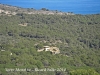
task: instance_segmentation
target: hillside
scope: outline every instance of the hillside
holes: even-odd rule
[[[10,6],[11,10],[5,5],[3,5],[1,9],[1,4],[0,9],[7,11],[11,11],[16,13],[18,13],[14,15],[10,14],[10,17],[8,14],[2,13],[0,15],[0,74],[3,75],[81,75],[79,74],[88,75],[100,75],[100,14],[86,15],[65,15],[67,14],[62,15],[52,14],[54,15],[42,14],[30,14],[15,12],[19,7],[16,7]],[[45,46],[55,47],[58,49],[59,47],[60,53],[58,54],[53,55],[51,52],[47,51],[38,52],[38,49],[42,49]],[[26,11],[28,10],[23,8],[20,8],[23,11],[22,9]],[[38,10],[33,10],[36,11]]]

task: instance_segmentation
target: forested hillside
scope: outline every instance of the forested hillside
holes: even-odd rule
[[[32,14],[28,14],[20,13],[19,14],[13,15],[7,15],[1,14],[0,17],[0,74],[3,75],[100,75],[100,14],[88,15],[55,15]],[[43,51],[44,52],[38,52],[36,51],[44,46],[54,46],[59,48],[60,52],[60,54],[53,55],[52,53]],[[41,69],[55,69],[57,70],[39,71],[35,71],[36,68]],[[31,69],[22,71],[24,70],[15,71],[16,68],[23,69]],[[10,71],[6,70],[9,69],[10,69]]]

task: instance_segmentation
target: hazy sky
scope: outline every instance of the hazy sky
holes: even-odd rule
[[[67,12],[71,12],[83,14],[99,13],[100,13],[100,0],[0,0],[0,3],[7,4],[11,5],[18,6],[26,8],[33,8],[37,9],[46,8],[52,10],[57,10]]]

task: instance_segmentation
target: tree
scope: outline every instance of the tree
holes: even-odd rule
[[[49,9],[44,8],[40,9],[44,11],[49,11]]]
[[[86,70],[84,69],[80,69],[76,70],[70,71],[70,75],[99,75],[95,70],[91,69]]]

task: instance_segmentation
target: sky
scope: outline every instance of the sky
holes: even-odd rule
[[[27,8],[33,8],[38,10],[42,8],[46,8],[50,10],[56,10],[64,12],[72,12],[78,14],[95,14],[100,13],[100,0],[0,0],[1,5],[2,4],[6,4],[20,7]]]

